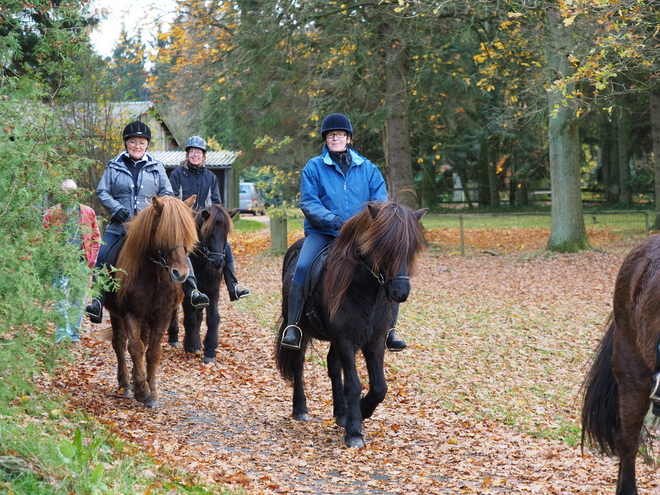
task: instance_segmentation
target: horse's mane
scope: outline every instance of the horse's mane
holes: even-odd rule
[[[152,197],[152,202],[138,214],[126,225],[127,229],[126,240],[118,258],[117,266],[127,273],[121,275],[121,288],[130,287],[138,276],[142,265],[147,262],[151,263],[146,256],[160,249],[167,252],[176,246],[183,246],[188,253],[194,248],[198,240],[196,227],[190,207],[185,204],[180,200],[172,196]]]
[[[207,238],[211,235],[215,227],[216,223],[219,223],[224,230],[228,233],[232,231],[233,223],[229,214],[226,209],[219,205],[214,204],[209,207],[195,213],[195,221],[202,237]],[[204,218],[203,211],[207,211],[210,217]]]
[[[357,268],[363,259],[375,273],[381,273],[389,280],[399,274],[404,266],[408,265],[410,275],[414,273],[416,256],[424,249],[425,245],[420,221],[412,210],[393,200],[378,204],[373,203],[346,222],[341,231],[336,244],[327,260],[323,296],[331,319],[336,314],[353,279]]]

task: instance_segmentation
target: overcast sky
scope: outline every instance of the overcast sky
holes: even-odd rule
[[[149,34],[155,32],[153,21],[159,17],[166,17],[174,10],[175,0],[165,0],[137,2],[133,0],[91,0],[91,11],[99,11],[104,9],[108,11],[108,16],[91,35],[91,40],[96,52],[105,57],[110,56],[118,40],[123,22],[129,34],[134,34],[139,28],[143,35],[143,42],[150,42]]]

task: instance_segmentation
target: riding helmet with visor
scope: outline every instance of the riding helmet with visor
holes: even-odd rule
[[[329,131],[345,131],[351,138],[353,133],[352,128],[351,122],[344,114],[334,113],[329,115],[323,120],[321,128],[321,135],[325,141],[326,135]]]
[[[200,149],[205,152],[207,151],[206,142],[202,137],[198,135],[194,135],[188,139],[185,147],[185,151],[188,152],[190,148],[196,148]]]
[[[125,141],[132,137],[139,137],[146,138],[149,143],[151,139],[151,131],[149,127],[144,123],[139,121],[135,121],[130,123],[124,128],[123,135],[123,140]]]

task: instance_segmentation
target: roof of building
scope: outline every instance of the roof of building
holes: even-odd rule
[[[237,153],[230,151],[208,151],[206,157],[205,166],[209,168],[229,168],[235,161],[237,157]],[[166,167],[175,167],[181,164],[185,159],[186,151],[150,151],[150,153],[154,159],[161,161]]]

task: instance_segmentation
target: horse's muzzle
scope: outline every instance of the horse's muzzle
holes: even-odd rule
[[[398,276],[388,282],[386,286],[386,293],[389,301],[393,303],[402,303],[406,301],[410,293],[411,288],[408,276]]]
[[[174,283],[183,283],[188,278],[189,272],[186,268],[185,272],[175,268],[173,268],[169,270],[170,280]]]

